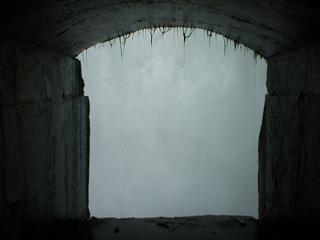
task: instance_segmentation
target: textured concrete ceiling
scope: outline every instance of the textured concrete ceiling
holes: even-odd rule
[[[69,56],[75,56],[83,50],[96,44],[143,28],[164,26],[181,27],[185,26],[202,28],[216,32],[245,45],[265,57],[303,47],[318,44],[320,17],[319,4],[315,1],[281,0],[274,1],[268,0],[133,0],[129,1],[123,0],[34,0],[26,1],[14,0],[1,6],[0,38],[34,47],[44,47]]]

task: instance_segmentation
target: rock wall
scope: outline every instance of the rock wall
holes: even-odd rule
[[[88,98],[83,96],[83,81],[81,77],[80,61],[71,58],[58,55],[52,52],[15,46],[3,42],[0,46],[0,102],[0,213],[1,219],[7,224],[15,228],[18,223],[25,220],[62,219],[82,219],[88,215],[89,134],[89,103]]]
[[[44,1],[32,0],[27,1],[13,0],[5,3],[0,9],[0,37],[9,41],[22,43],[35,47],[42,47],[71,56],[75,56],[84,50],[100,42],[107,41],[119,36],[145,28],[165,26],[178,27],[195,27],[219,33],[237,42],[245,45],[265,57],[312,45],[317,44],[319,32],[313,29],[320,23],[319,7],[317,1],[285,0],[274,1],[264,0],[255,1],[251,0],[136,0],[72,0],[64,1],[48,0]]]
[[[320,207],[319,203],[320,195],[318,188],[320,183],[320,96],[320,46],[296,51],[268,59],[268,77],[267,81],[268,93],[266,99],[264,113],[259,142],[259,216],[263,219],[286,218],[298,218],[311,219],[320,215]]]

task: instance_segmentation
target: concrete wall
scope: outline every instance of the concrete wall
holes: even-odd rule
[[[0,106],[1,117],[0,134],[0,208],[1,218],[13,226],[23,220],[52,219],[61,218],[82,219],[88,215],[88,200],[89,114],[89,105],[88,98],[83,96],[83,81],[81,77],[80,61],[48,51],[19,47],[11,44],[1,43],[0,48],[0,97],[1,101]]]
[[[320,216],[320,207],[319,203],[320,195],[318,188],[320,184],[320,163],[319,159],[320,151],[320,47],[314,47],[288,53],[273,57],[268,60],[268,75],[267,84],[269,93],[266,97],[264,114],[259,143],[259,210],[260,218],[270,219],[279,218],[299,218],[312,219]]]
[[[90,0],[65,0],[61,1],[53,0],[40,1],[36,0],[23,1],[19,0],[6,1],[0,9],[0,37],[13,42],[20,42],[35,47],[43,47],[71,56],[75,56],[83,50],[101,42],[109,40],[119,36],[145,28],[165,26],[180,27],[197,27],[216,32],[245,45],[265,57],[312,45],[317,44],[319,32],[314,30],[314,26],[320,25],[320,17],[316,1],[286,0],[204,0]]]

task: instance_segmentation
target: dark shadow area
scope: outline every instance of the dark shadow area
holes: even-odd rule
[[[217,216],[211,215],[197,216],[166,218],[167,217],[147,218],[97,218],[93,217],[80,221],[70,219],[50,220],[32,220],[23,222],[21,226],[21,230],[16,239],[31,239],[36,240],[40,239],[53,240],[93,240],[116,239],[122,240],[127,239],[137,240],[152,239],[168,239],[166,240],[177,239],[191,240],[200,239],[213,239],[222,240],[226,239],[239,240],[263,240],[294,239],[314,239],[317,234],[320,227],[320,221],[315,220],[313,221],[300,219],[292,220],[293,219],[259,220],[245,216],[233,216],[221,215]],[[1,234],[2,239],[12,239],[15,228],[7,228]]]
[[[317,239],[318,234],[319,236],[320,221],[313,221],[306,219],[295,219],[282,218],[284,219],[268,220],[260,220],[258,229],[257,234],[257,240],[278,239]]]
[[[174,239],[216,239],[220,240],[225,239],[245,239],[247,240],[256,239],[256,233],[258,225],[258,221],[252,217],[240,216],[232,216],[222,215],[220,216],[206,215],[204,216],[176,217],[172,218],[161,217],[155,218],[124,218],[120,219],[112,218],[99,218],[92,217],[84,229],[77,234],[77,239],[84,240],[120,239],[139,239],[143,240],[152,239],[165,239],[169,240]]]
[[[38,220],[26,220],[22,221],[20,226],[14,225],[7,225],[1,235],[1,239],[12,239],[23,240],[27,239],[27,240],[31,239],[36,240],[68,240],[75,239],[75,234],[79,232],[81,227],[84,226],[85,221],[76,220],[70,219],[61,219],[57,220],[51,219],[42,219]]]
[[[154,218],[125,218],[121,219],[111,218],[99,218],[91,217],[76,234],[76,239],[85,240],[120,239],[217,239],[248,240],[252,239],[257,240],[300,239],[315,239],[320,225],[320,221],[314,221],[299,219],[294,220],[290,219],[274,220],[258,220],[251,217],[241,216],[215,216],[210,215],[206,216],[200,216],[180,217],[168,218],[164,217]]]

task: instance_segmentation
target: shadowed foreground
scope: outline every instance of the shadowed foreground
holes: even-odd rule
[[[220,240],[269,240],[292,239],[317,239],[320,222],[317,218],[310,221],[302,218],[274,220],[259,220],[246,216],[230,216],[226,215],[216,216],[208,215],[204,216],[174,217],[174,218],[161,217],[155,218],[124,218],[120,219],[112,218],[103,218],[99,219],[94,217],[89,218],[82,222],[70,219],[50,221],[32,221],[23,224],[23,228],[19,235],[16,239],[21,240],[31,239],[34,240],[109,240],[115,239],[122,240],[142,240],[146,239],[155,240],[199,240],[213,239]],[[8,228],[0,236],[9,240],[15,230]]]
[[[82,236],[81,240],[123,239],[137,239],[141,240],[146,239],[168,239],[182,239],[186,240],[190,239],[235,239],[245,239],[247,240],[256,239],[256,235],[258,227],[258,221],[251,217],[239,216],[193,216],[191,217],[183,217],[167,218],[163,217],[155,218],[141,218],[137,219],[133,218],[120,219],[112,218],[99,219],[92,217],[88,224],[85,233],[79,233],[79,236]]]

